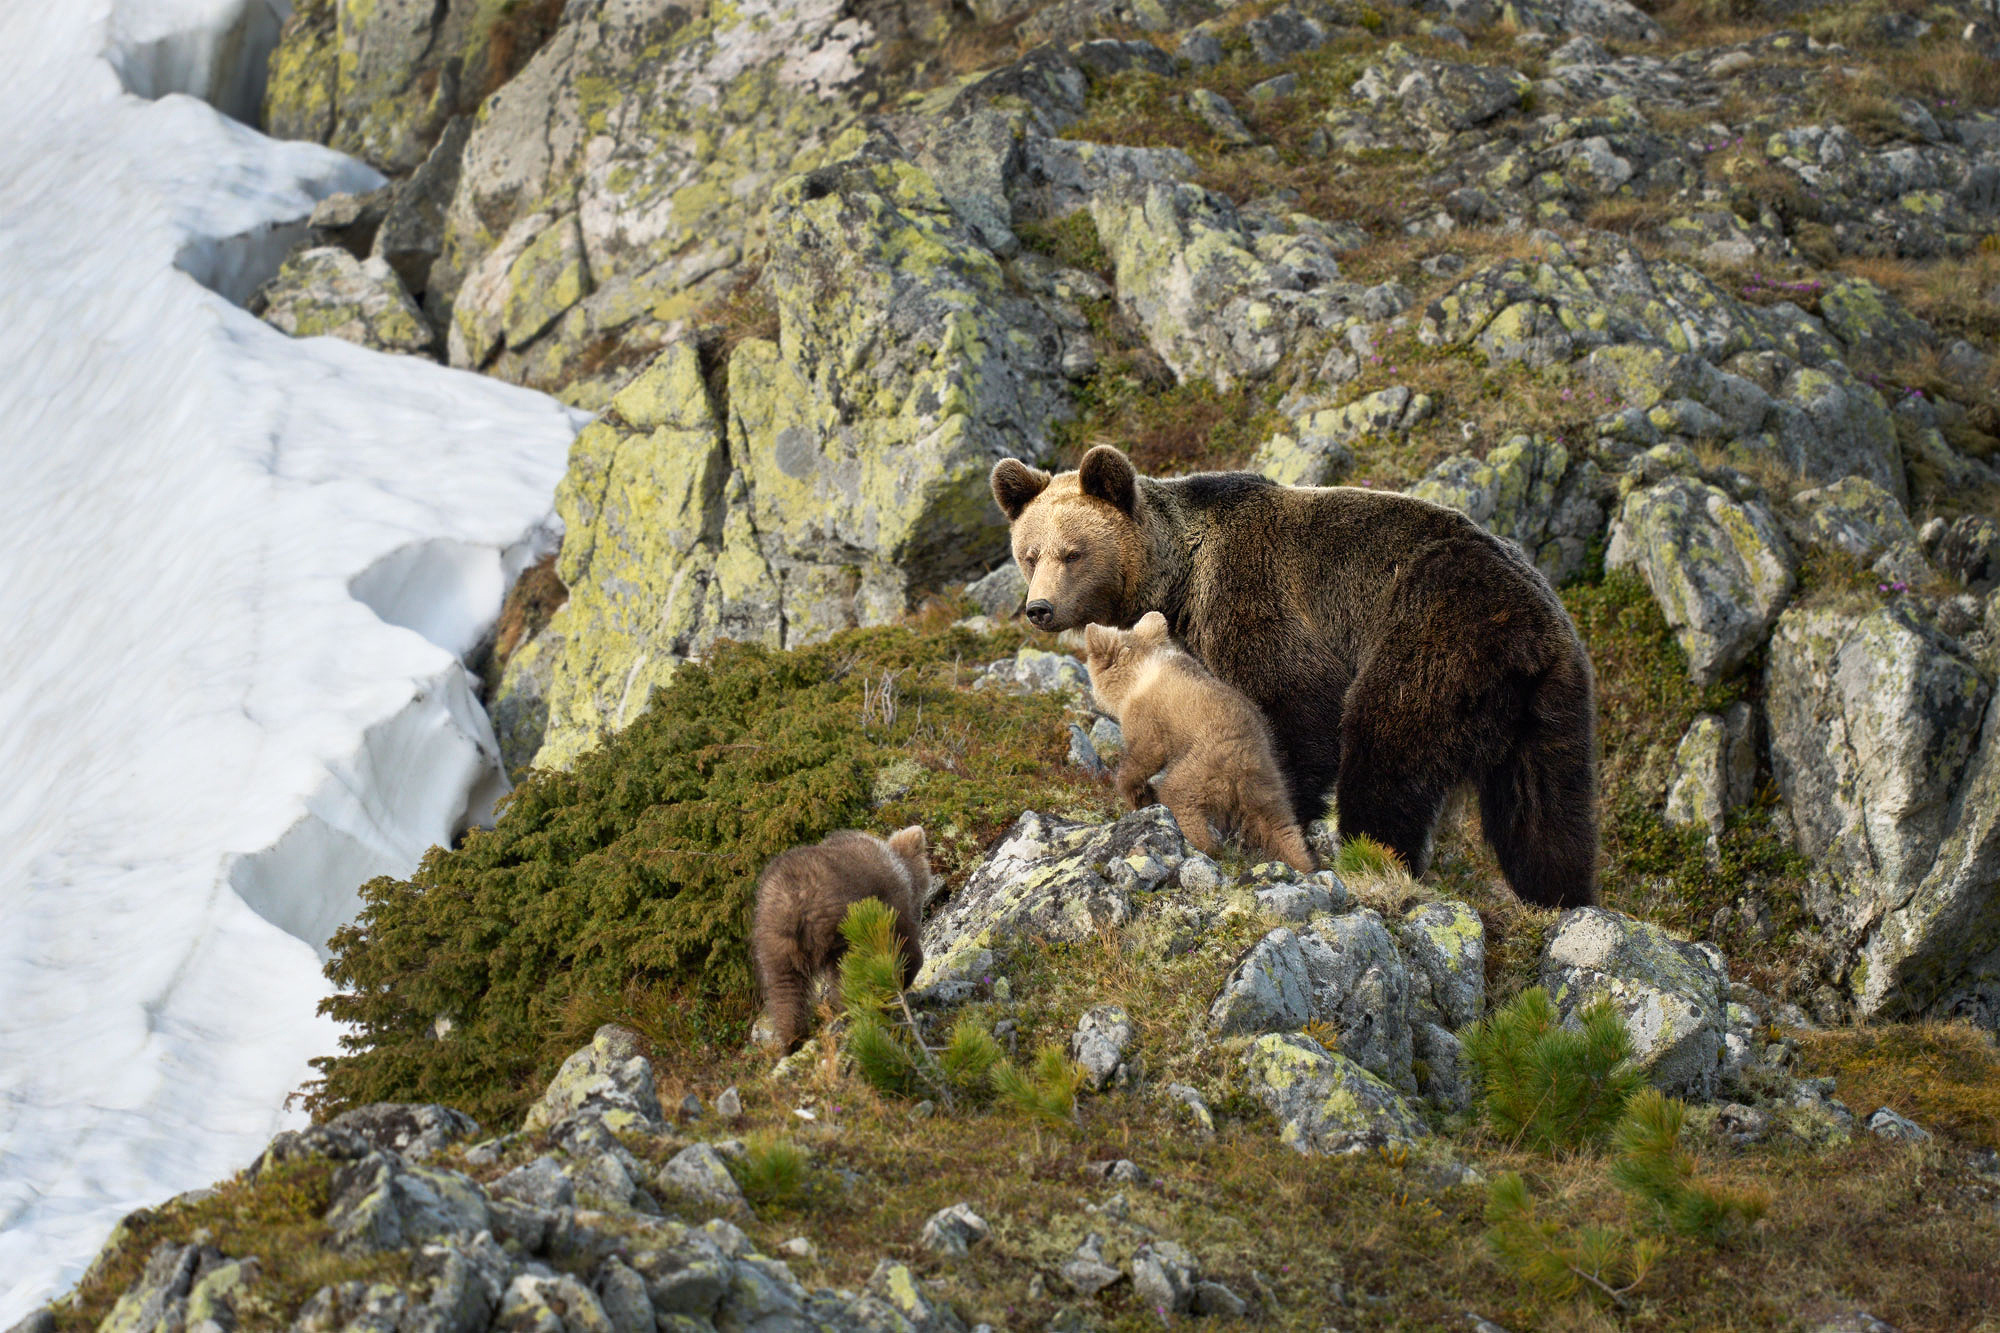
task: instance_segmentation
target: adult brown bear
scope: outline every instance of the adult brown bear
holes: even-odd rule
[[[1355,488],[1292,488],[1246,473],[1211,473],[1164,480],[1139,476],[1121,451],[1103,445],[1087,452],[1077,471],[1052,476],[1011,458],[992,469],[991,490],[1011,525],[1013,552],[1029,584],[1027,616],[1044,631],[1100,623],[1125,627],[1156,609],[1193,656],[1264,709],[1299,824],[1321,817],[1333,788],[1342,836],[1368,835],[1396,851],[1413,873],[1423,873],[1444,801],[1462,783],[1477,788],[1485,832],[1514,891],[1525,901],[1564,908],[1594,902],[1597,847],[1593,676],[1589,659],[1560,600],[1520,550],[1454,511],[1406,496]]]

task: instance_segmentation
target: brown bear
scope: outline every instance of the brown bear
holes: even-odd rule
[[[1204,666],[1258,704],[1268,722],[1298,824],[1320,818],[1331,787],[1343,836],[1370,836],[1396,852],[1414,875],[1427,866],[1434,827],[1449,793],[1465,783],[1477,789],[1484,830],[1514,891],[1525,901],[1562,908],[1594,902],[1597,849],[1593,672],[1561,600],[1520,549],[1453,510],[1402,495],[1349,487],[1287,487],[1241,471],[1146,479],[1113,447],[1088,451],[1077,470],[1053,476],[1010,458],[992,469],[991,490],[1010,522],[1014,555],[1029,585],[1026,615],[1043,631],[1097,623],[1128,626],[1149,610],[1162,612],[1174,637]]]
[[[923,906],[930,889],[927,840],[923,827],[911,825],[883,839],[861,831],[837,831],[816,845],[791,849],[774,858],[759,876],[752,941],[754,958],[777,1045],[788,1054],[801,1044],[812,991],[837,965],[847,946],[839,928],[851,904],[874,897],[894,910],[903,966],[902,981],[907,987],[921,966],[923,957],[919,937]]]
[[[1292,812],[1263,716],[1246,696],[1216,678],[1170,641],[1165,618],[1157,610],[1142,617],[1130,631],[1093,623],[1086,628],[1087,666],[1098,703],[1119,719],[1125,749],[1115,783],[1133,809],[1155,803],[1152,776],[1159,774],[1158,799],[1166,804],[1187,840],[1203,853],[1214,854],[1218,846],[1210,826],[1237,831],[1245,844],[1308,874],[1316,868]]]

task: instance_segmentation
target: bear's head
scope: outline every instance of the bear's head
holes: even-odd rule
[[[1109,446],[1097,446],[1086,454],[1077,470],[1052,476],[1013,458],[1000,461],[989,479],[996,501],[1010,522],[1013,556],[1029,584],[1025,614],[1037,628],[1053,632],[1088,624],[1127,624],[1145,565],[1145,549],[1138,514],[1140,500],[1136,473],[1126,455]]]
[[[1085,628],[1086,663],[1093,691],[1100,706],[1116,715],[1120,713],[1147,660],[1169,644],[1169,629],[1165,618],[1159,611],[1150,611],[1129,630],[1093,623]]]

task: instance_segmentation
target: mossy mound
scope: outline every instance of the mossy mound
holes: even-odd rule
[[[792,653],[725,644],[706,665],[683,667],[636,722],[567,772],[535,772],[515,791],[493,830],[472,833],[457,850],[434,849],[410,880],[378,879],[364,886],[362,917],[335,936],[328,974],[341,989],[325,1009],[354,1027],[340,1055],[323,1059],[310,1103],[319,1114],[373,1101],[436,1101],[464,1108],[489,1125],[515,1119],[563,1056],[602,1021],[621,1020],[663,1043],[741,1042],[756,1008],[746,941],[757,873],[773,855],[842,827],[892,828],[922,822],[941,872],[962,871],[1001,827],[1025,807],[1105,813],[1105,789],[1063,762],[1069,742],[1059,699],[967,689],[974,665],[1014,646],[998,637],[904,627],[850,632]],[[895,782],[877,779],[899,761]]]

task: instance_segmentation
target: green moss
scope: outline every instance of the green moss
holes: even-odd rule
[[[967,690],[961,660],[995,656],[1007,645],[956,630],[892,628],[848,632],[814,647],[785,653],[727,644],[707,664],[682,667],[637,720],[567,772],[536,772],[512,795],[494,830],[473,833],[459,850],[434,849],[410,880],[377,879],[364,887],[361,918],[335,936],[328,974],[340,990],[324,1009],[353,1027],[342,1054],[322,1060],[310,1104],[320,1114],[375,1100],[444,1101],[495,1125],[512,1119],[599,1022],[624,1020],[657,1042],[737,1043],[744,1038],[755,1002],[746,942],[756,874],[773,855],[842,827],[927,826],[940,871],[966,870],[993,836],[1024,808],[1103,807],[1102,791],[1062,763],[1069,742],[1058,700]],[[899,756],[923,766],[926,778],[897,800],[871,810],[875,773]],[[894,721],[864,720],[863,691],[893,673]]]
[[[1113,269],[1112,259],[1102,242],[1092,215],[1087,209],[1080,209],[1063,218],[1045,223],[1023,223],[1014,229],[1026,249],[1048,256],[1067,267],[1091,273],[1107,281],[1111,281]]]

